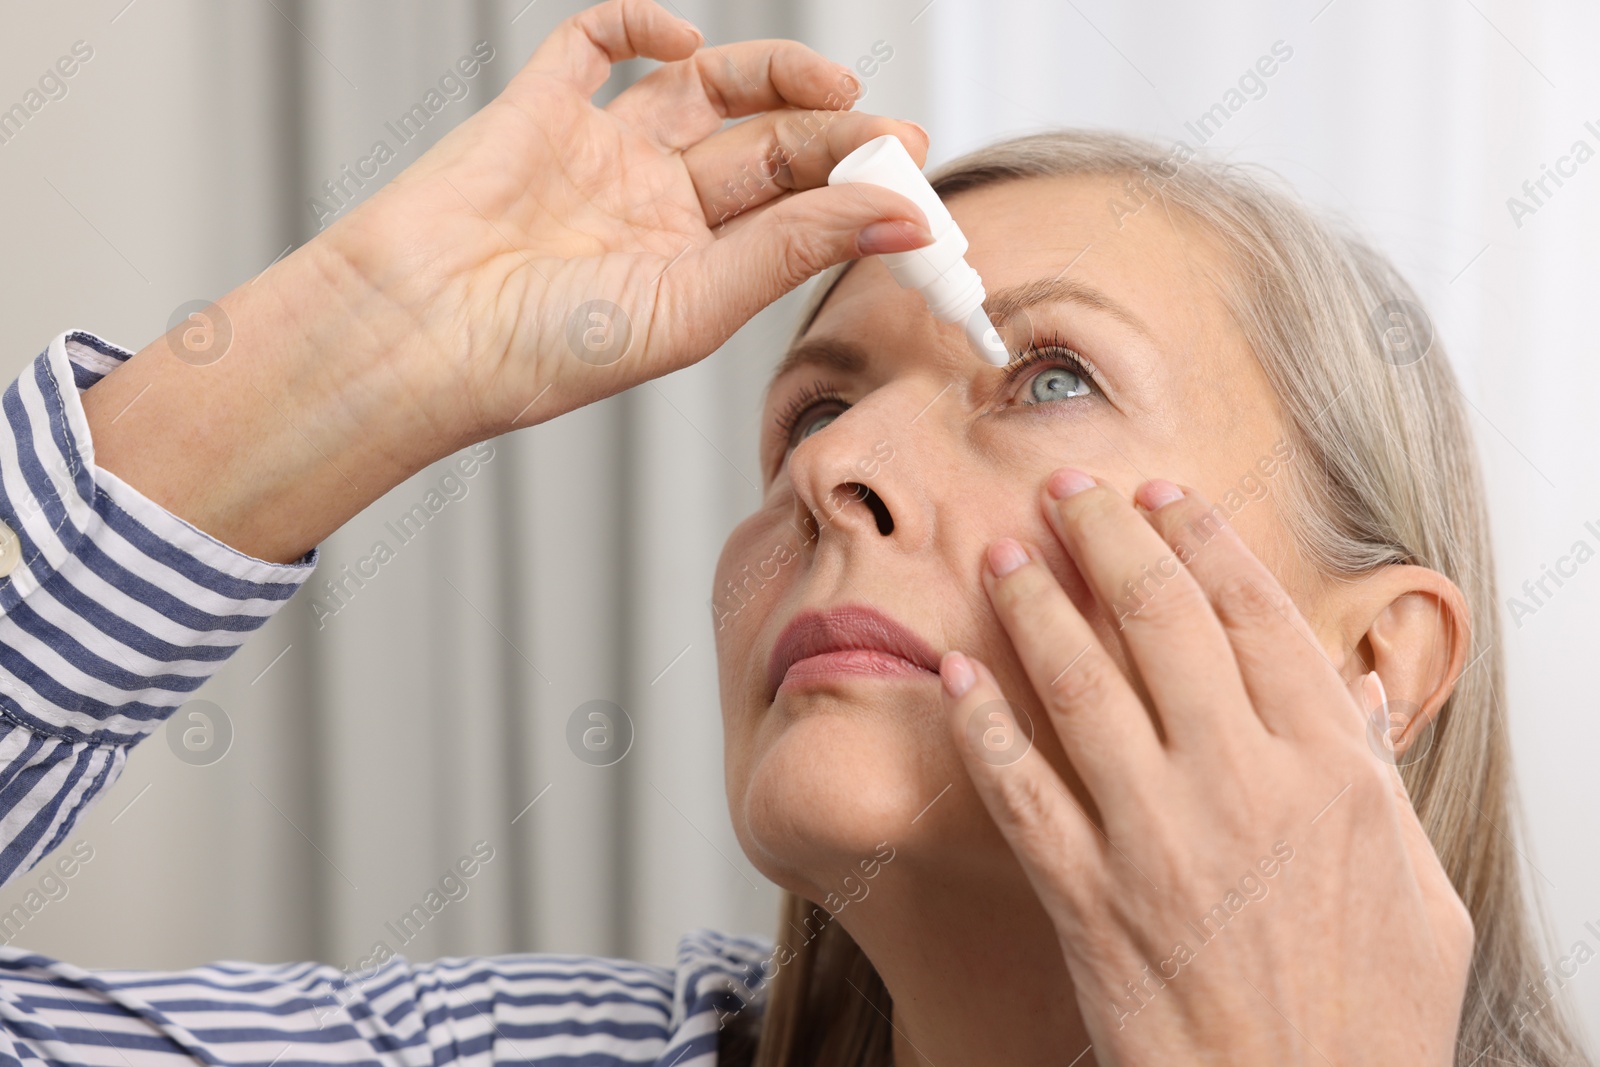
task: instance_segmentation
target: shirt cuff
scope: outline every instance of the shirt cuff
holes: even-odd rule
[[[67,331],[57,338],[4,393],[0,409],[0,520],[9,531],[10,571],[0,579],[0,717],[39,733],[71,741],[129,744],[150,732],[201,684],[309,578],[319,557],[316,548],[291,564],[263,561],[233,548],[159,506],[114,474],[95,467],[93,443],[79,394],[134,354],[85,331]]]

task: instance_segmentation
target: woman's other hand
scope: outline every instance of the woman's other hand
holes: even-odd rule
[[[1048,719],[1031,728],[1058,740],[1087,795],[1073,797],[985,666],[956,651],[944,658],[945,702],[968,771],[1055,925],[1100,1064],[1225,1063],[1239,1067],[1328,1062],[1414,1067],[1451,1064],[1473,946],[1473,924],[1418,822],[1394,763],[1374,751],[1369,715],[1384,704],[1381,682],[1364,676],[1356,699],[1277,580],[1205,501],[1168,483],[1148,482],[1138,496],[1146,512],[1077,471],[1054,474],[1044,504],[1052,529],[1119,633],[1138,681],[1130,682],[1035,549],[1007,539],[989,548],[984,584]]]

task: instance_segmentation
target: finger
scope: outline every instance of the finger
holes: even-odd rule
[[[1133,689],[1042,559],[1012,539],[1004,539],[989,548],[983,579],[990,599],[1070,761],[1106,819],[1115,810],[1128,810],[1135,794],[1149,789],[1163,762],[1163,750],[1151,719]]]
[[[1053,917],[1080,911],[1076,902],[1101,881],[1105,863],[1105,841],[1036,746],[1024,711],[1006,701],[991,672],[979,661],[953,650],[941,660],[942,706],[964,765],[985,805],[1024,868],[1035,891]]]
[[[794,194],[749,215],[747,223],[713,241],[690,250],[659,276],[652,311],[652,335],[672,339],[674,353],[711,351],[763,307],[831,265],[864,255],[911,250],[931,241],[924,217],[911,200],[875,186],[869,196],[856,195],[863,185],[819,187]],[[661,371],[675,369],[681,359]]]
[[[1224,630],[1201,588],[1180,557],[1126,499],[1082,472],[1066,468],[1056,471],[1045,484],[1044,509],[1050,523],[1119,633],[1173,745],[1201,749],[1224,741],[1243,740],[1246,730],[1260,730]]]
[[[1392,721],[1390,707],[1380,674],[1372,670],[1363,677],[1359,686],[1361,706],[1371,729],[1370,736],[1376,740],[1373,751],[1379,762],[1385,764],[1385,773],[1408,856],[1420,880],[1437,882],[1442,879],[1447,888],[1450,884],[1431,841],[1421,824],[1400,767],[1395,741],[1404,724]]]
[[[1221,512],[1193,490],[1159,480],[1143,484],[1136,494],[1150,525],[1185,563],[1186,570],[1203,591],[1224,634],[1256,715],[1270,732],[1287,736],[1304,734],[1307,728],[1326,731],[1331,717],[1334,727],[1351,736],[1366,726],[1358,717],[1316,715],[1313,709],[1327,708],[1329,692],[1348,692],[1312,628],[1277,579],[1240,538]]]
[[[512,85],[531,75],[553,76],[567,81],[586,97],[595,94],[608,78],[612,64],[637,56],[671,62],[689,57],[704,41],[704,37],[691,23],[674,15],[651,0],[607,0],[567,18],[543,41],[513,80]]]
[[[1412,807],[1409,791],[1400,773],[1395,742],[1396,729],[1401,725],[1391,721],[1391,711],[1381,678],[1376,671],[1369,671],[1362,679],[1360,684],[1362,703],[1372,727],[1375,740],[1374,753],[1387,768],[1392,793],[1397,801],[1406,808]]]
[[[855,148],[884,133],[900,137],[918,161],[926,157],[927,135],[913,124],[867,113],[784,110],[757,116],[710,137],[684,152],[683,158],[701,201],[708,225],[714,227],[790,191],[822,187],[836,164]]]
[[[659,67],[623,91],[605,109],[670,149],[684,149],[721,129],[725,120],[782,108],[837,110],[849,108],[861,91],[860,81],[848,70],[798,42],[785,40],[756,40],[699,49],[689,59]]]

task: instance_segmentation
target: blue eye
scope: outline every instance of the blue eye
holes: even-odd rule
[[[1083,376],[1065,367],[1051,366],[1043,369],[1032,378],[1028,387],[1029,403],[1039,403],[1087,395],[1091,392],[1091,387]]]
[[[794,438],[796,442],[804,439],[818,432],[833,422],[841,412],[834,410],[830,411],[819,411],[811,418],[802,420]]]
[[[788,401],[774,417],[774,429],[784,457],[806,438],[827,427],[850,406],[838,391],[823,382],[819,381],[802,390]]]

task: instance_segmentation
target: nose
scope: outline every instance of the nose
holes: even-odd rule
[[[796,500],[796,519],[814,540],[829,536],[907,542],[917,537],[916,503],[908,482],[894,467],[906,465],[904,434],[898,444],[887,428],[891,421],[876,398],[870,398],[841,413],[835,420],[798,444],[790,456],[788,469]]]

